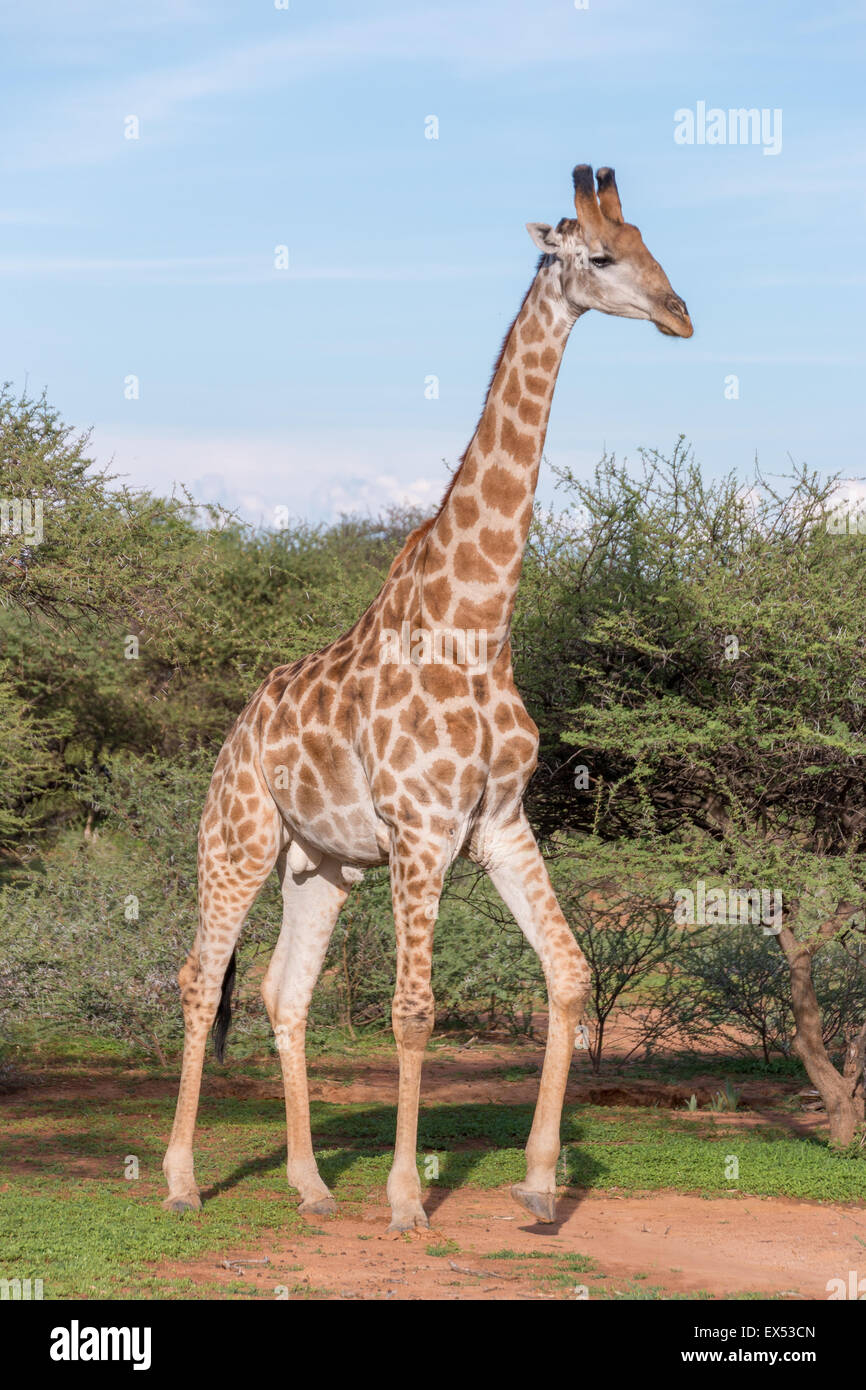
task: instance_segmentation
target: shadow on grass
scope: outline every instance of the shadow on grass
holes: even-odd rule
[[[437,1187],[445,1191],[472,1183],[483,1163],[488,1167],[482,1185],[491,1187],[519,1180],[514,1151],[524,1148],[530,1129],[534,1107],[527,1105],[432,1105],[419,1116],[418,1152],[423,1173],[426,1159],[436,1155],[439,1173],[431,1188],[434,1201]],[[95,1114],[88,1129],[68,1125],[70,1106],[60,1102],[57,1118],[67,1123],[54,1130],[43,1122],[35,1133],[17,1135],[5,1146],[9,1172],[35,1176],[70,1175],[70,1163],[91,1161],[94,1176],[106,1176],[109,1165],[120,1176],[118,1155],[135,1151],[145,1167],[157,1174],[167,1140],[168,1109],[149,1104],[147,1116],[132,1110]],[[259,1103],[209,1098],[202,1103],[195,1152],[199,1160],[207,1156],[207,1174],[202,1184],[203,1197],[211,1198],[231,1191],[250,1179],[272,1185],[284,1177],[286,1154],[283,1123]],[[395,1105],[340,1106],[316,1102],[311,1106],[314,1149],[321,1154],[322,1175],[332,1187],[363,1158],[385,1160],[383,1172],[387,1172],[396,1132]],[[570,1109],[563,1116],[562,1139],[574,1158],[572,1146],[590,1137],[576,1112]],[[572,1161],[569,1180],[582,1187],[602,1170],[597,1162],[581,1152],[576,1171]],[[225,1175],[214,1177],[214,1164],[230,1166]],[[361,1170],[358,1181],[380,1182]],[[502,1154],[502,1173],[497,1175],[497,1154]],[[226,1152],[227,1141],[235,1147],[234,1153]]]
[[[419,1117],[418,1153],[423,1173],[426,1160],[436,1157],[438,1173],[424,1193],[425,1206],[431,1218],[452,1189],[479,1185],[491,1189],[521,1180],[524,1162],[519,1158],[520,1171],[515,1171],[515,1150],[524,1147],[531,1126],[532,1107],[468,1106],[433,1107]],[[392,1106],[368,1106],[348,1113],[331,1110],[314,1116],[313,1139],[322,1178],[333,1190],[363,1158],[384,1160],[379,1177],[371,1182],[369,1173],[360,1180],[370,1186],[383,1187],[395,1137],[396,1108]],[[605,1170],[603,1163],[573,1146],[582,1138],[582,1127],[572,1114],[562,1128],[568,1137],[567,1170],[558,1175],[573,1188],[589,1188]],[[281,1146],[236,1165],[232,1171],[202,1192],[206,1199],[230,1191],[250,1178],[273,1180],[274,1168],[285,1164],[286,1148]],[[559,1225],[536,1226],[549,1234]],[[528,1229],[536,1230],[527,1213]],[[501,1172],[497,1171],[499,1153],[502,1157]]]
[[[238,1164],[228,1175],[201,1188],[201,1196],[204,1203],[224,1194],[228,1193],[248,1179],[254,1178],[263,1179],[267,1176],[271,1181],[275,1180],[273,1170],[277,1168],[283,1168],[283,1181],[285,1181],[285,1167],[287,1152],[285,1144],[257,1157]]]
[[[759,1141],[772,1142],[778,1137],[791,1138],[822,1147],[826,1147],[828,1132],[826,1115],[822,1116],[824,1122],[820,1130],[809,1124],[805,1113],[787,1113],[768,1107],[757,1104],[754,1100],[750,1100],[748,1108],[765,1122],[766,1128],[754,1128],[753,1137]]]

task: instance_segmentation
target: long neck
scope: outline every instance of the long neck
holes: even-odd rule
[[[486,633],[487,650],[491,659],[508,637],[554,388],[573,317],[562,301],[553,273],[543,261],[505,342],[476,431],[426,539],[421,593],[423,620],[430,627]]]

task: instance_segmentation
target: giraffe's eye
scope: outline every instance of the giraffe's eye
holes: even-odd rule
[[[610,265],[614,262],[611,256],[602,255],[600,256],[590,258],[591,264],[595,267],[600,269]]]

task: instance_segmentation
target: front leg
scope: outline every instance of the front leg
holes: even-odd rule
[[[590,970],[555,897],[544,861],[523,811],[518,821],[500,832],[486,858],[486,866],[495,887],[542,962],[549,998],[549,1027],[537,1105],[526,1151],[527,1173],[525,1182],[512,1187],[512,1196],[540,1222],[554,1222],[556,1204],[556,1165],[559,1157],[561,1114],[577,1027],[582,1018],[590,987]]]
[[[392,839],[390,868],[397,954],[397,977],[392,1009],[392,1023],[398,1051],[399,1073],[397,1126],[394,1158],[386,1189],[393,1216],[388,1231],[406,1231],[430,1226],[421,1201],[421,1186],[417,1169],[417,1131],[421,1076],[424,1053],[434,1023],[434,1003],[431,986],[433,935],[444,876],[446,858],[444,847],[409,843],[396,832]]]

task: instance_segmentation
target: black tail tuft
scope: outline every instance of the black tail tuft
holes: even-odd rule
[[[225,1058],[225,1045],[232,1018],[232,997],[236,975],[236,950],[232,955],[226,970],[223,982],[220,1001],[213,1027],[213,1035],[215,1054],[219,1062],[223,1062]]]

